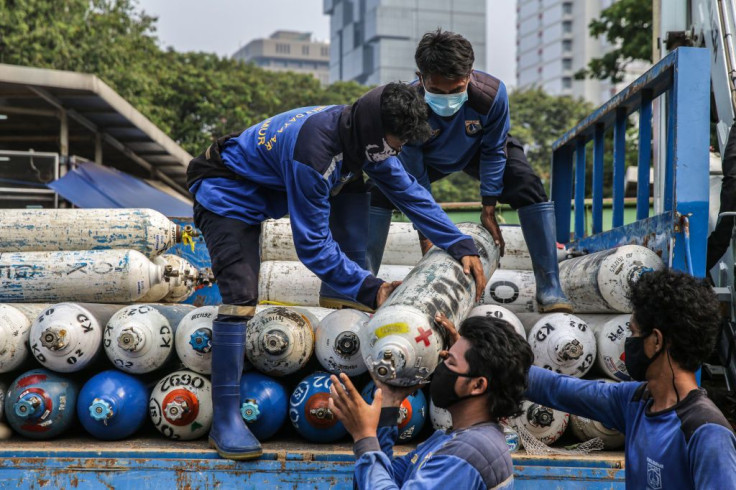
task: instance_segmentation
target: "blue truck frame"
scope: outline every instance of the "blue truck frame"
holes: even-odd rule
[[[708,156],[710,68],[707,49],[681,47],[656,64],[653,68],[561,137],[553,146],[551,195],[555,203],[558,241],[572,251],[588,253],[626,244],[640,244],[658,252],[668,265],[702,277],[705,273],[705,258],[708,228]],[[352,488],[353,459],[349,444],[323,446],[294,441],[266,442],[263,458],[252,462],[235,462],[222,459],[202,441],[173,443],[159,438],[106,443],[72,437],[48,442],[10,440],[0,445],[0,486],[22,488],[112,488],[141,490],[147,488],[245,488],[337,489]],[[621,452],[574,456],[543,456],[514,455],[516,489],[624,489],[624,458]],[[660,95],[667,106],[665,172],[662,213],[649,217],[649,169],[651,165],[652,103]],[[623,224],[626,125],[629,114],[639,112],[639,185],[637,195],[637,222]],[[613,229],[603,233],[602,215],[605,131],[613,129]],[[585,237],[584,202],[586,195],[586,144],[593,143],[592,207],[593,211],[592,234]],[[199,267],[208,266],[209,258],[202,244],[193,251],[180,245],[176,251]],[[216,304],[220,297],[216,287],[200,291],[191,301],[197,304]],[[571,237],[571,213],[573,196],[575,204],[574,230]],[[407,450],[397,446],[398,454]]]

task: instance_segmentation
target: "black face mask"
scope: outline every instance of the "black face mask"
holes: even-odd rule
[[[654,356],[650,358],[645,355],[644,346],[645,335],[638,337],[629,337],[625,339],[625,365],[628,373],[633,380],[640,381],[645,381],[647,369],[662,351],[658,351]]]
[[[469,378],[476,376],[469,374],[462,374],[451,371],[442,361],[435,369],[430,387],[430,396],[432,401],[436,407],[446,409],[458,402],[468,398],[486,394],[459,396],[455,390],[455,385],[458,378],[463,377]]]

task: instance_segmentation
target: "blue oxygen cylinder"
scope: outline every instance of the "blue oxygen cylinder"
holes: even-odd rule
[[[426,398],[421,389],[417,389],[417,391],[403,400],[399,409],[398,432],[399,430],[398,442],[401,443],[410,441],[418,435],[424,426],[427,416],[428,408]],[[374,398],[375,386],[374,382],[370,381],[361,392],[362,396],[367,403],[372,403]]]
[[[35,369],[22,374],[11,384],[5,400],[5,412],[9,424],[16,432],[26,437],[34,439],[51,439],[63,433],[75,419],[75,408],[78,390],[73,382],[56,374],[44,369]]]
[[[95,375],[86,382],[80,392],[77,404],[77,414],[85,430],[97,439],[106,440],[117,440],[126,438],[138,431],[145,421],[148,409],[148,399],[149,391],[139,379],[125,373],[115,370],[108,370]]]
[[[255,437],[260,441],[266,440],[273,436],[283,425],[288,411],[288,395],[284,387],[276,380],[257,372],[247,372],[242,375],[240,384],[241,414]]]
[[[292,423],[301,436],[312,442],[333,442],[344,437],[348,433],[343,425],[328,408],[329,389],[331,385],[330,374],[323,372],[315,372],[302,380],[291,395],[289,409],[289,416]]]

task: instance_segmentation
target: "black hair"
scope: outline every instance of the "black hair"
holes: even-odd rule
[[[528,373],[534,357],[531,347],[523,337],[519,335],[507,321],[493,317],[469,317],[460,325],[459,334],[471,344],[464,356],[469,365],[469,373],[475,376],[485,376],[488,381],[488,394],[489,412],[494,420],[506,417],[512,417],[521,413],[520,407],[528,381]]]
[[[390,83],[385,86],[381,96],[381,121],[385,133],[394,135],[407,142],[423,142],[428,139],[431,134],[431,128],[428,123],[428,117],[427,106],[415,88],[401,83]]]
[[[424,76],[437,74],[449,79],[454,79],[466,77],[471,73],[474,61],[474,53],[471,43],[461,35],[438,28],[436,31],[425,33],[420,41],[415,52],[415,61],[420,73]]]
[[[664,269],[653,272],[645,273],[632,287],[630,298],[633,308],[633,316],[643,335],[649,335],[655,327],[662,332],[671,357],[685,370],[694,371],[706,360],[713,351],[719,330],[721,316],[719,303],[712,289],[706,282],[679,271],[671,269]]]

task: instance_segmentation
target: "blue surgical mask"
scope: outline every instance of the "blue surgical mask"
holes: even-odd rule
[[[448,117],[453,115],[460,110],[462,106],[468,99],[467,89],[461,93],[453,94],[439,94],[431,93],[425,89],[425,101],[436,114],[443,117]]]

